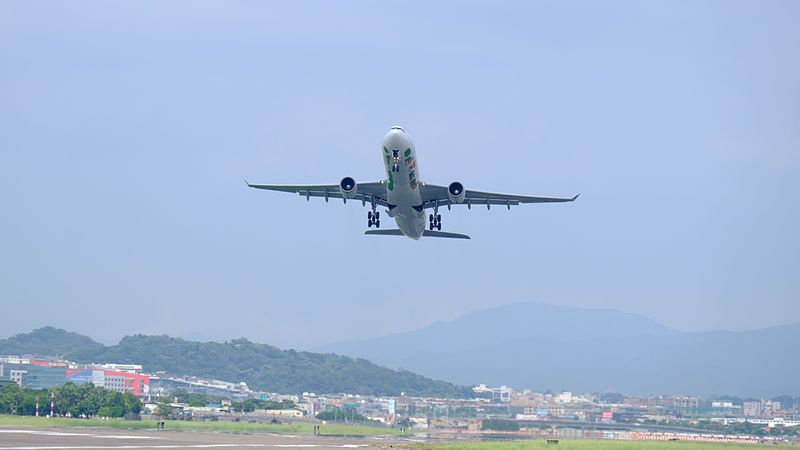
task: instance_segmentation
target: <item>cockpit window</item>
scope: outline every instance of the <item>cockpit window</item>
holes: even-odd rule
[[[405,133],[405,131],[402,127],[398,126],[394,126],[390,128],[393,130],[398,130],[404,133]]]

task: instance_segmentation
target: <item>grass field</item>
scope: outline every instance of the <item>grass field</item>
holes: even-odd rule
[[[432,444],[413,444],[410,448],[440,450],[531,450],[538,449],[561,450],[587,450],[591,449],[612,450],[628,450],[649,449],[658,450],[662,449],[701,450],[751,448],[767,447],[766,445],[729,443],[722,443],[687,441],[620,441],[584,439],[580,440],[559,440],[558,444],[548,444],[544,438],[533,440],[498,442],[476,442]]]
[[[301,422],[276,424],[220,421],[216,422],[206,421],[183,421],[165,420],[166,429],[179,430],[234,431],[249,432],[264,432],[306,434],[313,434],[314,423]],[[153,419],[143,419],[139,421],[130,421],[119,419],[111,419],[107,420],[93,419],[64,418],[60,417],[53,418],[9,415],[0,415],[0,426],[44,426],[67,427],[96,427],[153,429],[157,428],[157,421]],[[353,425],[335,425],[321,425],[321,434],[334,435],[390,435],[401,434],[399,429],[373,427]]]
[[[524,450],[547,449],[553,450],[564,449],[571,450],[598,449],[619,450],[652,449],[708,450],[713,449],[755,448],[763,446],[753,444],[719,443],[688,441],[624,441],[577,439],[566,440],[560,439],[557,445],[548,444],[544,438],[517,441],[481,441],[434,443],[423,443],[408,445],[407,448],[440,450]],[[170,421],[165,421],[167,430],[266,432],[300,434],[313,434],[314,423],[301,422],[276,424],[220,421],[216,422],[204,421]],[[157,421],[153,419],[144,419],[140,421],[128,421],[120,419],[103,420],[99,419],[55,418],[8,415],[0,415],[0,426],[101,427],[135,429],[157,429]],[[321,425],[321,434],[328,435],[366,436],[371,435],[400,435],[400,429],[342,425]]]

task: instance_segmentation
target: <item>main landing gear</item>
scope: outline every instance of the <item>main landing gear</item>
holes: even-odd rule
[[[368,215],[368,228],[372,227],[373,225],[377,228],[381,227],[380,226],[380,213],[374,210],[368,212],[367,217]]]
[[[441,229],[441,215],[436,212],[435,210],[434,214],[430,214],[429,217],[429,228],[431,231],[435,229],[434,228],[440,231]]]

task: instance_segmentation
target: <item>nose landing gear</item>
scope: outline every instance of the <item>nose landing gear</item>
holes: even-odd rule
[[[370,228],[374,225],[377,228],[381,227],[380,226],[380,213],[376,211],[373,209],[374,210],[368,212],[367,217],[368,215],[368,228]]]

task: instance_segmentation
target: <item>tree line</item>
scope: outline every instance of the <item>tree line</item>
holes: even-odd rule
[[[189,393],[184,390],[176,390],[171,395],[162,397],[158,400],[157,407],[157,414],[166,416],[171,415],[175,412],[172,402],[175,400],[193,407],[203,407],[211,405],[219,405],[227,397],[207,394],[193,393]],[[279,402],[267,399],[262,399],[250,398],[239,402],[235,401],[231,402],[230,410],[234,412],[252,412],[256,410],[279,410],[292,409],[296,408],[296,404],[290,400],[283,400]]]
[[[284,400],[279,402],[263,399],[247,399],[241,402],[232,402],[231,410],[237,412],[252,412],[257,409],[264,410],[280,410],[293,409],[297,406],[292,400]]]
[[[342,421],[365,422],[370,420],[352,408],[343,409],[339,408],[329,408],[328,410],[318,413],[315,418],[319,420],[334,421]]]
[[[504,431],[519,431],[520,427],[519,422],[514,420],[494,419],[484,419],[481,424],[481,430]]]
[[[0,388],[0,413],[22,415],[36,415],[36,397],[39,397],[39,416],[49,415],[50,411],[51,393],[53,397],[54,414],[60,416],[69,415],[73,417],[122,417],[128,413],[138,414],[142,407],[141,401],[131,393],[122,393],[95,386],[91,383],[76,385],[70,381],[52,389],[41,389],[21,388],[16,384],[10,384]]]
[[[800,426],[787,427],[779,426],[770,428],[763,425],[749,422],[736,422],[725,424],[708,420],[701,420],[696,425],[689,424],[690,427],[714,432],[730,434],[743,434],[762,437],[767,436],[791,436],[793,437],[800,436]]]

